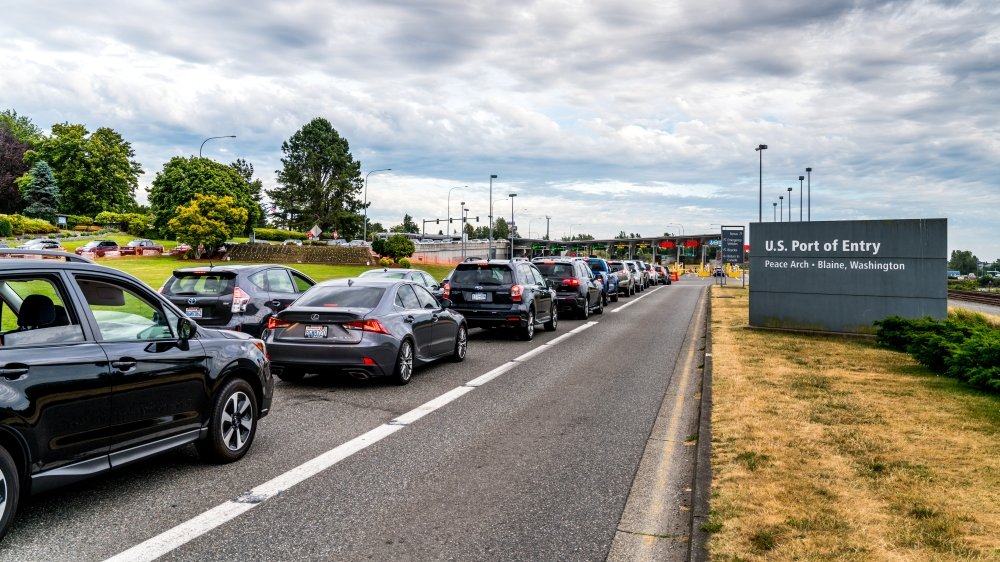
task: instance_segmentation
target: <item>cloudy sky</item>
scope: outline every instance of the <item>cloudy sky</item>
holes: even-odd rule
[[[583,232],[606,238],[623,231],[644,234],[717,232],[719,224],[748,224],[758,219],[758,144],[763,143],[763,218],[771,222],[779,195],[787,218],[790,186],[793,221],[799,219],[800,177],[811,166],[811,219],[948,218],[949,250],[970,249],[981,259],[1000,259],[1000,4],[996,0],[948,1],[811,0],[529,1],[480,2],[441,0],[171,2],[131,1],[0,1],[0,109],[13,109],[46,129],[59,121],[114,128],[132,143],[145,172],[143,189],[172,155],[196,155],[207,136],[237,135],[205,143],[203,155],[224,162],[246,158],[269,188],[281,163],[281,143],[314,117],[325,117],[347,139],[364,172],[392,168],[369,176],[370,217],[387,225],[399,223],[406,212],[418,220],[447,217],[449,191],[452,217],[464,200],[472,215],[487,215],[490,174],[494,174],[494,214],[509,217],[512,199],[521,234],[544,235],[547,214],[552,237]]]

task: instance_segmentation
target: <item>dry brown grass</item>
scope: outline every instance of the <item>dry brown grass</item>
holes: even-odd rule
[[[749,330],[747,290],[712,288],[713,391],[713,468],[710,552],[714,560],[1000,560],[1000,398],[965,388],[950,379],[934,376],[906,355],[876,348],[873,340]]]

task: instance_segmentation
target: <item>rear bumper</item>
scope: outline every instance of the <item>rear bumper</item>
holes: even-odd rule
[[[526,310],[516,309],[491,310],[471,309],[464,309],[457,307],[452,310],[460,313],[464,316],[469,327],[498,327],[502,326],[513,327],[523,327],[527,325],[528,315]]]
[[[372,377],[387,376],[393,373],[398,353],[398,344],[394,339],[387,337],[370,338],[367,333],[365,338],[357,344],[333,345],[311,345],[277,342],[272,340],[267,342],[267,348],[270,358],[272,371],[276,374],[280,374],[286,369],[302,370],[309,372],[347,371],[353,374],[362,373]]]

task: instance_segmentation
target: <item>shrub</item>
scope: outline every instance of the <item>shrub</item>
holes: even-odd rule
[[[386,239],[384,246],[384,251],[382,254],[397,260],[404,257],[408,257],[412,256],[415,250],[415,244],[408,238],[400,234],[396,234]]]
[[[966,381],[971,385],[996,392],[1000,390],[1000,330],[978,332],[956,347],[948,362],[946,374],[957,379]]]
[[[394,262],[391,258],[387,257],[382,257],[379,261],[379,265],[385,267],[393,266]]]
[[[404,257],[399,260],[398,261],[399,266],[403,268],[411,268],[412,264],[409,258],[405,257]]]
[[[13,233],[13,226],[12,221],[8,218],[4,216],[0,216],[0,237],[10,237]]]
[[[254,231],[256,239],[271,241],[282,241],[288,239],[307,240],[307,236],[305,234],[293,231],[265,228],[255,228]]]

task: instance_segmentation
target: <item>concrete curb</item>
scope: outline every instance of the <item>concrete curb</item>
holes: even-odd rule
[[[695,474],[692,495],[692,512],[688,559],[695,562],[708,561],[707,542],[710,534],[703,529],[709,519],[712,472],[711,457],[712,367],[711,317],[711,291],[707,291],[704,333],[705,348],[698,431],[698,438],[695,462]]]

